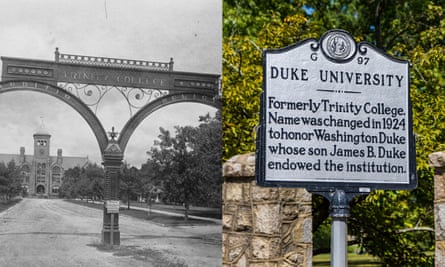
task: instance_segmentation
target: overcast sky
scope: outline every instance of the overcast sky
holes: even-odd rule
[[[15,0],[0,2],[0,56],[48,60],[54,60],[54,51],[57,46],[61,53],[167,62],[173,57],[175,70],[180,71],[221,74],[221,34],[222,5],[221,0],[94,0]],[[100,163],[101,158],[98,144],[91,130],[82,117],[68,105],[48,95],[26,91],[0,94],[0,153],[18,153],[20,146],[25,146],[27,155],[33,153],[33,134],[40,124],[41,116],[47,129],[51,134],[51,154],[56,155],[57,148],[62,148],[65,156],[88,156],[93,162]],[[174,125],[198,125],[198,117],[207,113],[214,114],[215,109],[204,105],[184,103],[172,105],[157,111],[150,116],[139,126],[130,140],[125,153],[125,161],[138,167],[147,159],[146,153],[159,133],[159,127],[172,129]],[[105,130],[109,131],[113,125],[119,130],[129,118],[128,107],[124,98],[116,92],[111,92],[101,103],[96,115],[103,121]]]

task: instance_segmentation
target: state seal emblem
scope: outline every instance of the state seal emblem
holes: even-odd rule
[[[356,51],[356,43],[348,33],[344,31],[338,30],[333,30],[326,33],[321,39],[321,46],[322,50],[326,57],[334,61],[342,62],[343,61],[347,61],[351,59],[355,55]]]

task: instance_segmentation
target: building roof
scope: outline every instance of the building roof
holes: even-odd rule
[[[88,157],[80,157],[62,156],[63,159],[62,164],[62,168],[65,170],[76,167],[81,167],[79,168],[85,167],[88,165],[89,161]],[[11,160],[15,161],[16,165],[20,164],[20,155],[18,154],[1,154],[0,152],[0,162],[4,162],[6,166]],[[25,155],[25,162],[30,163],[34,162],[33,161],[34,157],[33,155]],[[56,163],[57,157],[58,156],[50,156],[52,164]]]
[[[19,163],[19,154],[0,154],[0,163],[3,162],[6,166],[10,161],[14,160],[17,166]]]
[[[63,169],[67,170],[68,169],[76,167],[81,167],[79,168],[85,167],[88,165],[89,161],[88,157],[78,157],[66,156],[62,156],[63,160],[62,165]],[[51,159],[52,163],[55,163],[57,159],[57,157],[55,156],[51,156]]]
[[[46,128],[43,121],[43,119],[41,116],[41,122],[39,126],[36,130],[34,134],[35,135],[46,135],[51,136],[50,134]]]

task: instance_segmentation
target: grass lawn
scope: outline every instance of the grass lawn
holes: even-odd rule
[[[9,201],[4,203],[3,201],[1,202],[0,203],[0,212],[2,212],[6,210],[12,206],[13,206],[18,203],[23,199],[19,198],[14,198],[16,199],[9,200]]]
[[[190,218],[185,222],[184,217],[180,216],[171,216],[163,214],[153,212],[149,215],[147,211],[132,209],[129,210],[121,207],[118,213],[122,214],[153,222],[159,224],[166,226],[172,226],[195,225],[202,225],[217,224],[212,222],[201,220],[194,219]],[[86,206],[103,210],[103,204],[98,204],[84,201],[76,200],[64,200],[72,203]]]
[[[222,218],[222,212],[221,208],[213,208],[199,207],[191,206],[189,210],[189,215],[199,216],[211,218],[220,219]],[[152,206],[153,209],[176,212],[177,213],[184,213],[185,208],[181,205],[168,205],[156,203],[153,203]],[[147,204],[145,203],[135,202],[131,202],[131,206],[135,206],[140,207],[147,208]]]
[[[355,253],[348,253],[348,267],[379,267],[381,266],[378,259],[372,256],[364,254],[360,255],[359,255]],[[330,254],[320,254],[313,257],[313,266],[324,267],[330,267]]]

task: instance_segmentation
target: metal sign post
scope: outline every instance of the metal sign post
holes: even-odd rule
[[[326,198],[330,201],[330,216],[332,217],[331,232],[331,267],[348,267],[347,256],[347,220],[349,216],[349,203],[352,198],[361,194],[357,193],[345,192],[343,189],[339,189],[332,192],[310,192],[312,193],[321,195]]]
[[[336,190],[330,202],[331,204],[331,216],[333,219],[332,223],[331,238],[331,265],[334,267],[343,267],[347,266],[347,219],[349,216],[349,204],[345,192],[342,190]]]
[[[393,58],[366,42],[356,43],[350,34],[342,30],[332,30],[325,33],[319,40],[308,39],[284,48],[264,50],[263,55],[263,93],[261,98],[260,125],[258,132],[256,166],[256,177],[258,185],[273,187],[299,187],[324,196],[331,202],[332,230],[332,266],[347,266],[347,227],[346,223],[349,216],[349,201],[356,195],[368,193],[375,189],[414,189],[417,185],[414,137],[412,131],[412,117],[409,90],[409,62]]]

